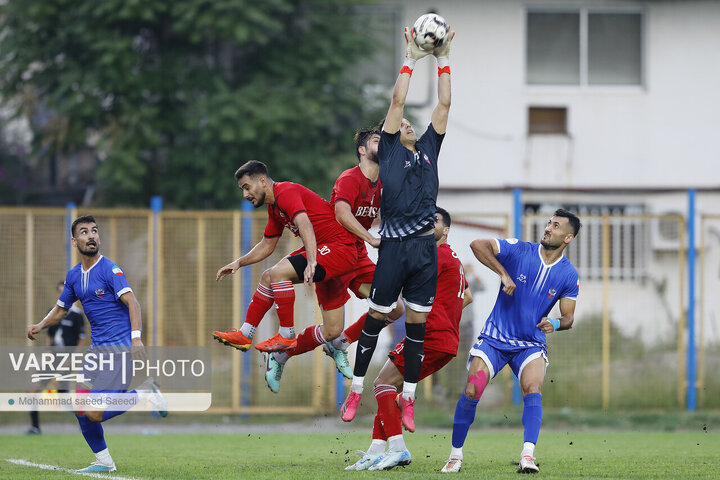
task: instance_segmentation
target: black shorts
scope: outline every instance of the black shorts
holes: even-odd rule
[[[388,313],[393,310],[397,302],[398,295],[402,292],[402,297],[409,309],[419,312],[430,312],[436,292],[437,276],[437,249],[433,233],[402,239],[391,239],[383,238],[379,247],[378,260],[372,284],[369,302],[372,309],[382,313]]]

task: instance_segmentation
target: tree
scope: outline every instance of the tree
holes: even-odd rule
[[[7,0],[0,10],[0,97],[20,99],[16,113],[31,116],[42,109],[57,118],[54,129],[36,137],[34,155],[64,155],[90,146],[100,158],[95,174],[100,204],[147,205],[151,195],[162,195],[168,205],[184,208],[212,208],[236,206],[239,198],[232,174],[244,161],[255,158],[268,164],[274,179],[298,181],[326,195],[338,171],[353,165],[352,132],[376,119],[378,112],[366,112],[360,86],[348,81],[348,69],[368,53],[367,41],[354,29],[352,4],[342,0],[214,0],[177,0],[170,2],[151,0]]]

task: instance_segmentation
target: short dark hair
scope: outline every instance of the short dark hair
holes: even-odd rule
[[[384,124],[386,120],[386,117],[383,117],[378,123],[376,127],[375,127],[377,130],[382,132],[383,130]]]
[[[440,207],[436,207],[436,210],[438,214],[442,217],[442,219],[444,226],[449,228],[451,225],[451,217],[449,213],[444,209]]]
[[[261,175],[268,176],[268,170],[267,166],[263,163],[259,161],[255,160],[250,160],[240,167],[234,174],[236,181],[239,181],[244,175],[248,175],[252,176]]]
[[[71,226],[71,233],[73,237],[75,236],[75,232],[77,224],[88,223],[96,223],[96,221],[94,217],[90,215],[85,215],[79,217],[74,220]]]
[[[356,146],[356,154],[359,161],[360,159],[359,147],[367,147],[367,143],[373,135],[380,135],[382,132],[375,127],[371,127],[369,128],[365,128],[358,130],[355,134],[354,139]]]
[[[576,237],[582,225],[580,219],[576,215],[569,211],[561,208],[554,212],[553,216],[556,216],[568,218],[568,220],[573,229],[573,235]]]

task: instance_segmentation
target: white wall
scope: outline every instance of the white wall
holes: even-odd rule
[[[404,0],[404,23],[411,25],[416,17],[435,6],[457,32],[451,54],[453,102],[447,136],[441,158],[440,178],[442,187],[494,187],[511,185],[574,187],[703,187],[719,185],[720,131],[718,88],[720,79],[720,1],[665,1],[661,2],[493,0],[431,2]],[[645,61],[646,83],[643,87],[540,87],[525,85],[525,12],[528,6],[609,7],[642,8],[645,13]],[[564,137],[527,138],[527,107],[531,106],[567,106],[570,140]],[[428,81],[435,82],[435,64],[432,57],[419,62],[412,80],[408,102],[421,102],[427,98]],[[430,120],[430,107],[416,111],[422,125]]]

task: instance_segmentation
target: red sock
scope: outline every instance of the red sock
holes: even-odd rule
[[[297,343],[295,349],[291,352],[287,352],[291,356],[295,356],[313,350],[318,346],[324,344],[325,340],[322,334],[320,325],[316,325],[305,328],[297,337]]]
[[[372,435],[372,440],[380,440],[387,441],[388,437],[385,433],[379,413],[377,413],[374,419],[374,423]]]
[[[270,284],[273,291],[277,312],[279,319],[280,327],[294,327],[294,310],[295,292],[291,281],[283,281]]]
[[[256,290],[248,307],[245,319],[246,322],[256,327],[258,326],[265,314],[271,307],[274,301],[273,296],[273,291],[259,283]]]
[[[365,313],[354,323],[346,328],[343,333],[349,344],[356,342],[360,337],[365,321],[367,313]]]
[[[388,438],[402,434],[401,417],[401,413],[395,402],[395,398],[398,392],[394,386],[381,384],[375,386],[375,394],[378,405],[378,412],[377,414],[380,418],[385,434]]]

